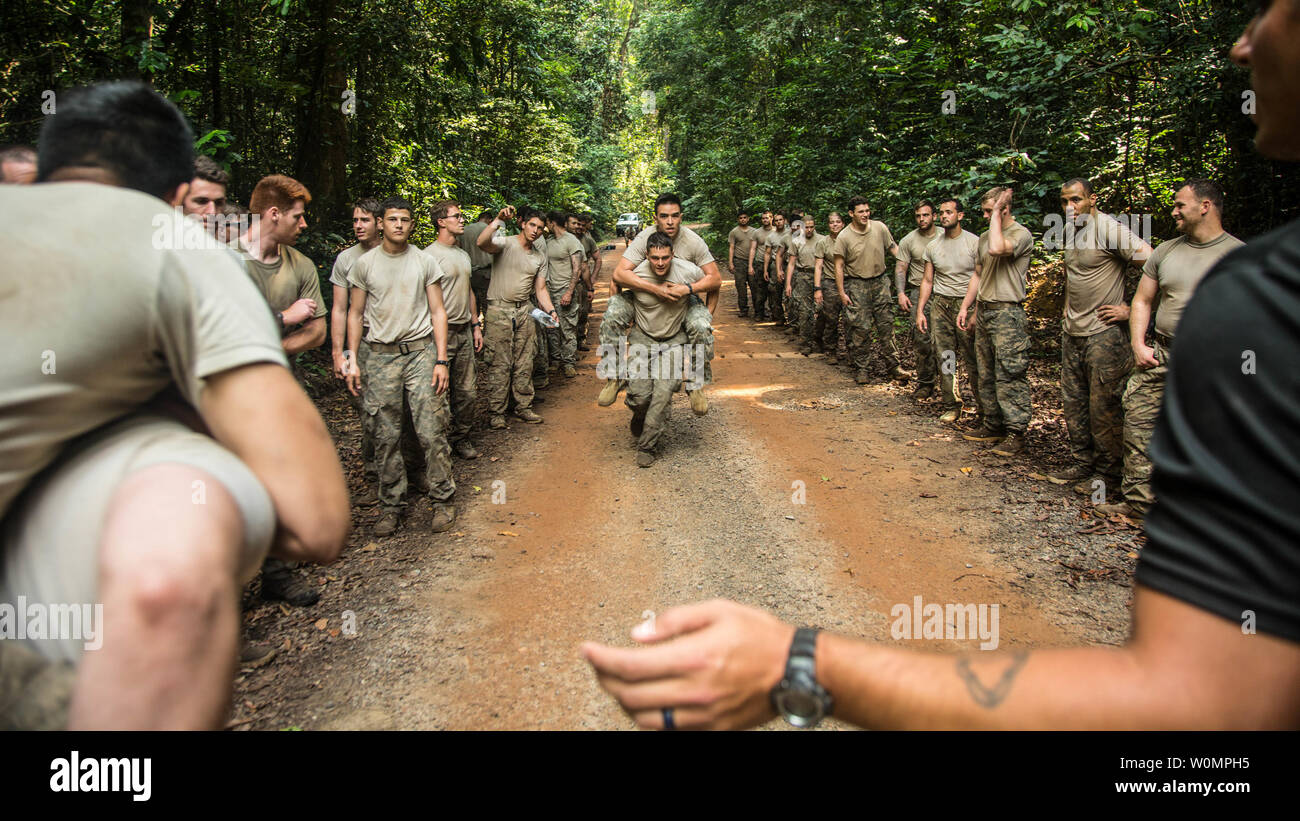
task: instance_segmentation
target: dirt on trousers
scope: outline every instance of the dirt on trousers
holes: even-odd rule
[[[246,637],[281,648],[271,665],[239,671],[229,726],[235,729],[625,729],[634,726],[598,684],[577,648],[586,639],[631,646],[629,631],[638,621],[676,605],[722,596],[771,610],[786,621],[925,650],[976,649],[979,637],[899,640],[891,635],[896,604],[998,604],[1000,648],[1123,642],[1127,635],[1132,570],[1142,538],[1134,527],[1092,518],[1085,498],[1043,480],[1043,445],[1011,460],[993,455],[937,421],[938,409],[910,401],[911,386],[854,384],[849,371],[797,353],[798,344],[771,324],[738,317],[728,273],[715,317],[716,355],[708,415],[695,417],[683,393],[674,396],[671,422],[652,467],[638,468],[625,404],[597,407],[596,336],[620,242],[607,251],[578,378],[551,374],[538,426],[510,418],[507,431],[477,430],[478,460],[454,462],[459,519],[451,533],[430,534],[428,500],[413,503],[397,535],[379,540],[370,533],[379,510],[354,508],[354,532],[339,563],[306,571],[321,588],[321,602],[307,609],[264,603],[250,592],[244,617]],[[357,494],[361,489],[358,419],[337,390],[318,399]]]

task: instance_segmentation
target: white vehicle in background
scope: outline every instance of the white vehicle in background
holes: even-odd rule
[[[621,215],[616,224],[616,234],[625,238],[630,241],[641,231],[642,227],[641,221],[638,214],[634,213],[627,213]]]

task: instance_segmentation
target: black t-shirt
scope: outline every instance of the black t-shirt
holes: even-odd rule
[[[1178,327],[1162,410],[1150,446],[1156,502],[1145,521],[1149,539],[1135,576],[1142,584],[1241,624],[1252,610],[1257,631],[1300,642],[1300,220],[1229,253],[1201,282]]]

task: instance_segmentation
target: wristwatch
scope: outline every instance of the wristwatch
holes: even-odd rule
[[[820,631],[812,628],[798,628],[792,642],[784,676],[771,692],[773,707],[791,725],[798,728],[813,728],[833,710],[833,698],[816,680],[815,663],[816,637]]]
[[[449,367],[451,363],[447,360],[435,360],[435,367],[439,365]]]
[[[284,317],[282,312],[276,311],[275,315],[279,323],[283,327],[285,324]]]

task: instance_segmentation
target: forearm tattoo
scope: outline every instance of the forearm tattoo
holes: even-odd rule
[[[993,709],[1000,705],[1009,693],[1015,678],[1028,659],[1029,651],[1019,650],[1010,654],[1011,663],[998,680],[991,688],[985,686],[971,669],[969,658],[964,656],[957,659],[956,670],[965,682],[971,696],[977,704],[988,709]]]

